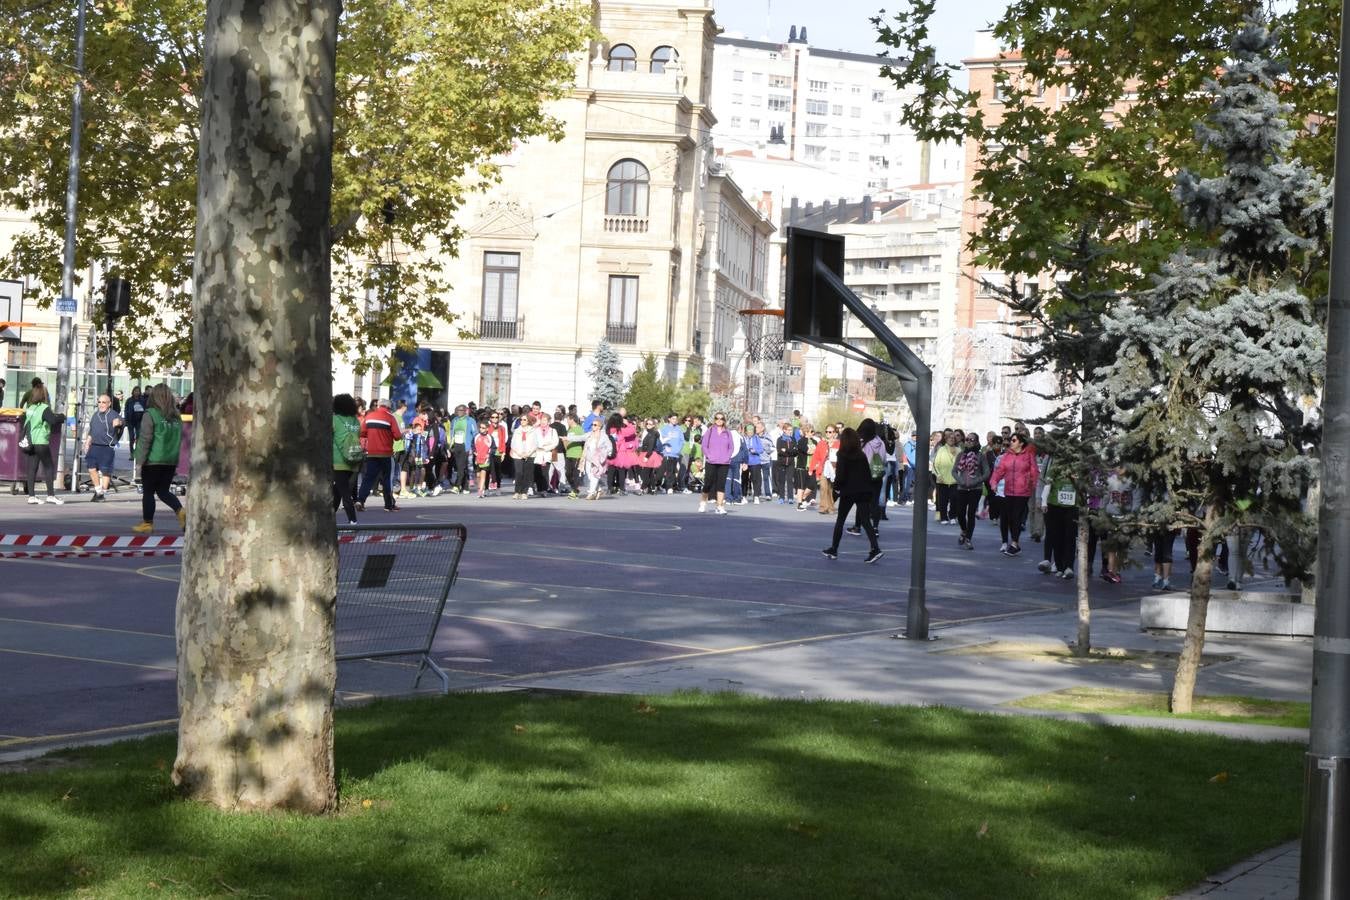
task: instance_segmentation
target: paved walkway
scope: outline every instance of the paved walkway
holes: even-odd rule
[[[1207,879],[1202,884],[1183,894],[1177,896],[1174,900],[1195,900],[1200,897],[1209,900],[1298,900],[1299,848],[1299,842],[1290,842],[1257,855]]]

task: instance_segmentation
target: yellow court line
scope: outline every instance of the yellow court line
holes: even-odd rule
[[[750,645],[636,660],[624,661],[570,669],[547,671],[511,676],[510,680],[515,681],[610,670],[645,665],[763,650],[835,639],[890,633],[894,631],[894,626],[885,628],[805,637]]]
[[[51,622],[4,617],[0,617],[0,622],[7,622],[73,629],[85,630],[141,636],[149,636],[169,639],[173,639],[174,635],[105,627],[75,624]]]
[[[13,737],[0,741],[0,747],[14,746],[51,741],[90,737],[151,728],[158,728],[176,724],[176,718],[126,725],[76,732],[26,737]]]
[[[713,652],[705,648],[665,641],[657,641],[590,631],[579,629],[479,616],[445,613],[445,617],[500,624],[516,625],[533,629],[558,631],[659,646],[677,647],[698,652]]]
[[[106,659],[74,656],[34,651],[20,650],[9,648],[0,648],[0,653],[5,653],[43,657],[47,658],[64,659],[74,661],[95,663],[159,671],[176,672],[176,667],[169,667],[140,664]]]
[[[498,579],[484,579],[461,577],[456,580],[461,581],[509,586],[518,586],[542,589],[549,588],[564,593],[575,591],[593,591],[667,598],[767,606],[784,609],[838,613],[843,612],[855,612],[873,615],[896,615],[889,613],[867,613],[869,607],[857,608],[841,608],[778,602],[762,601],[738,598],[706,596],[603,587],[592,585],[572,585],[561,587],[532,582],[527,582]]]

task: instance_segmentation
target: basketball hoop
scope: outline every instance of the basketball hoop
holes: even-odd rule
[[[26,327],[35,327],[36,323],[17,321],[0,321],[0,341],[18,342],[21,338],[19,333],[10,329]]]

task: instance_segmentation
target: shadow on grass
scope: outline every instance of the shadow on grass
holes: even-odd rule
[[[344,800],[339,814],[318,819],[284,814],[231,816],[174,801],[166,777],[172,742],[155,740],[88,751],[89,767],[0,779],[0,891],[46,897],[78,889],[97,896],[143,896],[162,889],[193,896],[236,892],[277,897],[616,897],[1154,898],[1185,887],[1209,872],[1297,833],[1302,748],[1180,734],[928,709],[762,700],[729,695],[682,695],[652,699],[503,694],[379,704],[340,715],[336,747]]]

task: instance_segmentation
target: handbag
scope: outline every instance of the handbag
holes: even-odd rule
[[[30,437],[29,421],[25,415],[23,422],[20,438],[18,442],[18,447],[20,451],[26,454],[32,454],[36,451],[34,451]]]

